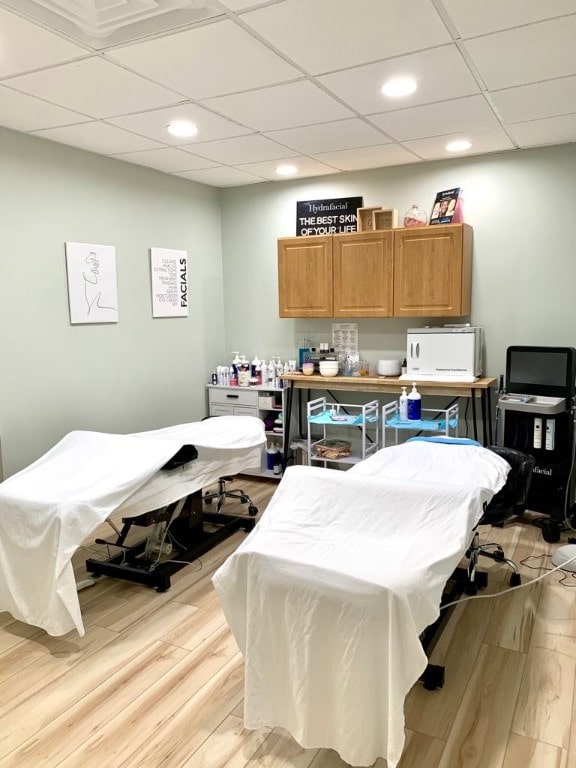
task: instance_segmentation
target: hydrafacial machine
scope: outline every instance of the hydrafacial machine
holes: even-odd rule
[[[288,467],[260,523],[212,577],[227,621],[245,659],[244,722],[249,729],[282,726],[305,748],[324,747],[335,749],[348,764],[367,765],[384,756],[390,768],[396,767],[404,745],[404,698],[419,678],[430,688],[441,686],[443,680],[426,675],[429,666],[423,645],[429,627],[441,619],[446,585],[455,581],[461,559],[474,548],[471,576],[475,575],[476,554],[485,554],[477,544],[476,530],[491,502],[505,492],[514,469],[501,455],[469,440],[439,437],[413,440],[401,445],[382,449],[346,472],[307,466]],[[521,464],[529,469],[508,501],[512,505],[524,500],[530,465]]]
[[[170,586],[170,575],[239,529],[252,530],[255,518],[202,512],[201,489],[217,481],[221,476],[260,466],[265,437],[263,421],[252,416],[224,416],[214,419],[128,435],[76,431],[70,433],[36,462],[0,484],[0,611],[6,611],[19,620],[42,628],[55,637],[76,629],[81,636],[84,632],[71,556],[105,520],[118,532],[115,541],[105,542],[111,555],[107,560],[92,558],[87,562],[87,570],[94,575],[108,575],[165,590]],[[126,537],[132,525],[147,527],[150,532],[141,542],[127,544]],[[118,530],[108,516],[122,516],[123,530]]]
[[[512,346],[507,349],[505,392],[500,397],[497,405],[503,445],[530,453],[536,461],[527,504],[528,509],[548,515],[535,522],[541,526],[544,539],[549,542],[558,542],[565,522],[572,517],[574,505],[574,432],[576,365],[576,349],[570,347]]]

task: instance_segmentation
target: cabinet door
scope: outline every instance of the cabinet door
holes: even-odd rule
[[[312,236],[306,237],[282,238],[278,242],[279,317],[333,317],[332,278],[332,236]]]
[[[468,224],[434,225],[428,227],[400,229],[394,231],[395,254],[394,269],[394,316],[401,317],[428,316],[457,317],[470,314],[471,292],[471,253],[472,231]]]
[[[392,315],[393,307],[393,231],[385,231],[333,235],[333,261],[334,317],[387,317]]]

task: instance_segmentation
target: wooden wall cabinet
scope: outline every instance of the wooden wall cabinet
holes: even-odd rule
[[[433,225],[428,227],[399,229],[395,230],[394,275],[394,308],[393,313],[395,317],[458,317],[470,314],[471,304],[471,272],[472,228],[465,224],[453,225]]]
[[[278,241],[279,306],[280,317],[460,317],[470,313],[472,228],[465,224],[457,224],[322,236],[283,238]]]

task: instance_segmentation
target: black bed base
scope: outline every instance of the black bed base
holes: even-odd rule
[[[469,589],[470,581],[467,569],[463,568],[457,568],[452,575],[443,593],[440,605],[440,615],[434,623],[425,629],[420,638],[424,651],[430,655],[454,607],[442,608],[447,604],[459,599],[459,597]],[[429,663],[419,679],[426,690],[435,690],[443,687],[445,680],[445,670],[443,666]],[[486,572],[476,571],[474,582],[477,589],[486,589],[488,581]]]
[[[170,576],[241,529],[248,532],[254,528],[255,520],[251,518],[202,511],[202,495],[199,491],[162,509],[122,519],[123,526],[115,541],[97,539],[96,543],[119,549],[118,553],[105,560],[90,558],[86,560],[86,570],[94,576],[108,576],[155,588],[159,592],[166,592],[171,586]],[[147,551],[147,538],[129,546],[125,543],[132,526],[149,527],[158,523],[167,523],[170,535],[165,538],[175,547],[168,557],[157,552]]]

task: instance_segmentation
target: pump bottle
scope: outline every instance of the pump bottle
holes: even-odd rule
[[[421,420],[421,397],[416,388],[416,384],[413,382],[411,391],[407,398],[408,420]]]
[[[398,409],[399,420],[404,421],[408,420],[408,401],[407,390],[406,386],[403,386],[401,395],[399,399],[399,411]]]

